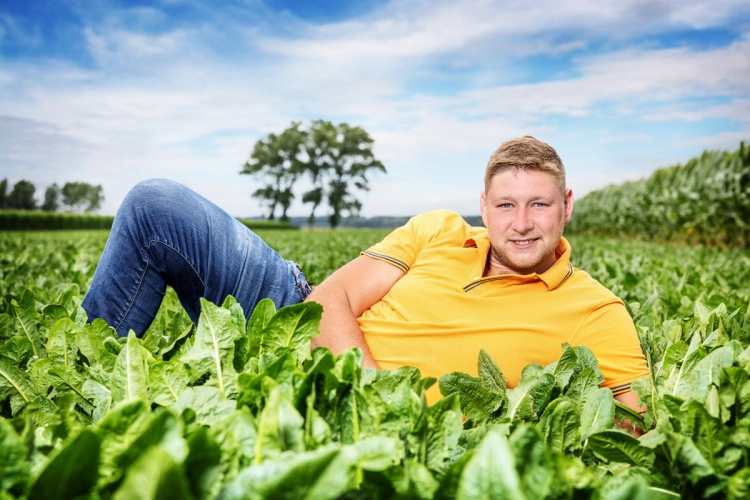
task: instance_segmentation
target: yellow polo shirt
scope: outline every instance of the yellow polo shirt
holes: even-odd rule
[[[563,343],[586,346],[594,352],[605,380],[602,385],[617,394],[628,391],[631,382],[649,373],[633,323],[622,301],[585,272],[574,268],[569,261],[571,247],[563,237],[556,250],[557,262],[542,274],[482,276],[490,245],[486,228],[470,227],[458,214],[445,210],[438,210],[417,216],[362,254],[396,265],[405,272],[386,295],[357,319],[371,352],[382,368],[392,370],[402,366],[415,366],[425,376],[438,378],[443,374],[458,371],[476,376],[479,351],[484,348],[494,358],[510,387],[516,386],[523,368],[531,362],[546,366],[560,358]],[[427,393],[429,403],[439,399],[440,393],[436,383]]]

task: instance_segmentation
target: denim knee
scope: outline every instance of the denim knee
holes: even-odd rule
[[[138,182],[128,193],[123,201],[121,207],[141,207],[146,206],[156,201],[163,201],[171,199],[179,198],[178,192],[188,189],[178,183],[167,179],[158,178],[154,178]]]

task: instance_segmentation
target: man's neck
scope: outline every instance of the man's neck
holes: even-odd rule
[[[485,265],[483,277],[505,275],[520,275],[541,274],[553,266],[559,257],[556,252],[553,252],[551,256],[532,268],[526,269],[517,269],[504,265],[496,256],[490,247]]]

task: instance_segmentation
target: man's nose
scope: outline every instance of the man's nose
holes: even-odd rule
[[[522,234],[529,231],[533,228],[533,223],[530,218],[527,209],[524,207],[519,207],[516,212],[515,217],[513,223],[513,228],[517,233]]]

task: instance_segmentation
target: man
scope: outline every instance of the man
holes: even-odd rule
[[[560,358],[562,343],[589,346],[598,358],[605,382],[618,400],[636,409],[638,396],[629,390],[631,382],[649,373],[635,330],[622,301],[585,273],[570,265],[570,246],[561,234],[573,211],[573,192],[566,188],[564,167],[554,148],[529,136],[504,142],[489,160],[479,204],[486,229],[469,227],[457,214],[443,210],[421,214],[336,272],[312,292],[297,264],[285,261],[241,224],[197,194],[169,181],[145,181],[131,191],[118,212],[113,229],[83,307],[92,318],[102,317],[123,336],[132,328],[140,335],[154,318],[167,284],[174,288],[192,320],[198,321],[200,296],[220,304],[228,293],[236,297],[248,314],[262,297],[269,297],[280,307],[304,300],[318,301],[324,308],[319,335],[312,346],[326,346],[336,353],[355,345],[363,349],[365,366],[392,369],[406,365],[418,367],[424,376],[438,377],[453,370],[476,374],[477,355],[482,347],[494,357],[511,387],[518,382],[522,368],[529,363],[548,364]],[[436,386],[427,393],[429,402],[439,398]]]
[[[363,350],[365,366],[393,369],[405,365],[418,367],[424,376],[436,377],[455,370],[476,375],[479,349],[485,349],[494,357],[511,387],[517,385],[522,368],[530,363],[548,364],[560,358],[562,342],[590,347],[596,355],[606,382],[602,386],[612,389],[616,399],[636,409],[638,396],[630,390],[630,383],[649,373],[632,321],[622,301],[582,271],[574,269],[570,263],[570,244],[562,237],[563,227],[569,222],[573,208],[572,191],[566,188],[564,166],[553,148],[528,136],[503,143],[489,160],[479,202],[485,229],[469,227],[458,215],[445,210],[420,215],[332,275],[306,299],[320,302],[324,308],[320,336],[313,340],[313,346],[326,346],[337,352],[355,344]],[[435,385],[427,392],[430,401],[440,396]]]

